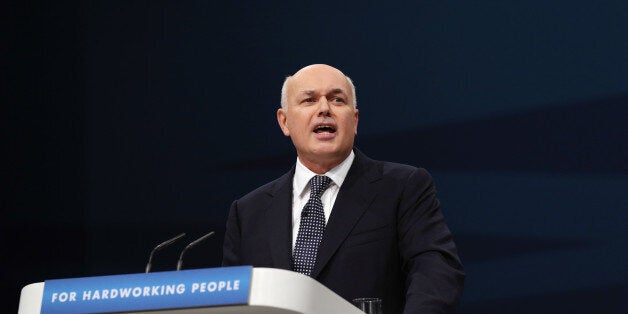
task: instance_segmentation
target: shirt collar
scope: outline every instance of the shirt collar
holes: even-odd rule
[[[308,185],[311,178],[318,174],[313,172],[303,165],[297,156],[297,159],[293,184],[294,190],[297,195],[302,195],[305,189]],[[353,149],[350,154],[346,159],[336,166],[328,171],[324,175],[330,178],[334,184],[340,187],[344,181],[352,164],[355,157]]]

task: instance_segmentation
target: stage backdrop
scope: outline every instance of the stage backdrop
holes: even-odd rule
[[[4,139],[2,222],[4,236],[2,286],[7,313],[16,311],[21,286],[48,279],[143,272],[151,248],[183,231],[188,237],[154,256],[154,271],[173,270],[182,247],[213,229],[217,235],[189,251],[184,264],[187,268],[219,267],[227,211],[233,200],[290,169],[296,157],[290,140],[282,135],[275,119],[283,78],[310,63],[331,63],[355,80],[360,118],[356,146],[372,158],[423,166],[434,176],[445,216],[454,234],[468,276],[459,313],[618,313],[627,308],[628,278],[626,243],[628,236],[628,8],[627,1],[419,1],[412,3],[294,1],[72,1],[68,3],[22,3],[5,9],[8,45],[3,48],[7,102],[2,131]]]

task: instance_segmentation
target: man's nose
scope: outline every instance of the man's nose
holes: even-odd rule
[[[328,115],[330,114],[330,110],[331,108],[327,99],[325,96],[321,96],[319,100],[319,115]]]

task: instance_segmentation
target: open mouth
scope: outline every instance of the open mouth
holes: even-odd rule
[[[319,125],[314,128],[314,133],[320,134],[321,133],[335,133],[336,131],[335,127],[331,125]]]

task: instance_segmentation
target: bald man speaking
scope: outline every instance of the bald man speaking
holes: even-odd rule
[[[233,202],[229,214],[223,248],[223,266],[247,265],[293,270],[312,277],[348,301],[362,297],[376,297],[382,299],[383,313],[454,313],[461,297],[465,274],[451,233],[440,210],[433,179],[425,169],[395,163],[372,160],[353,146],[359,119],[354,85],[350,78],[334,67],[322,63],[304,67],[285,80],[281,92],[281,107],[277,111],[277,121],[284,135],[290,137],[296,149],[297,159],[291,170],[279,178],[258,188]]]

